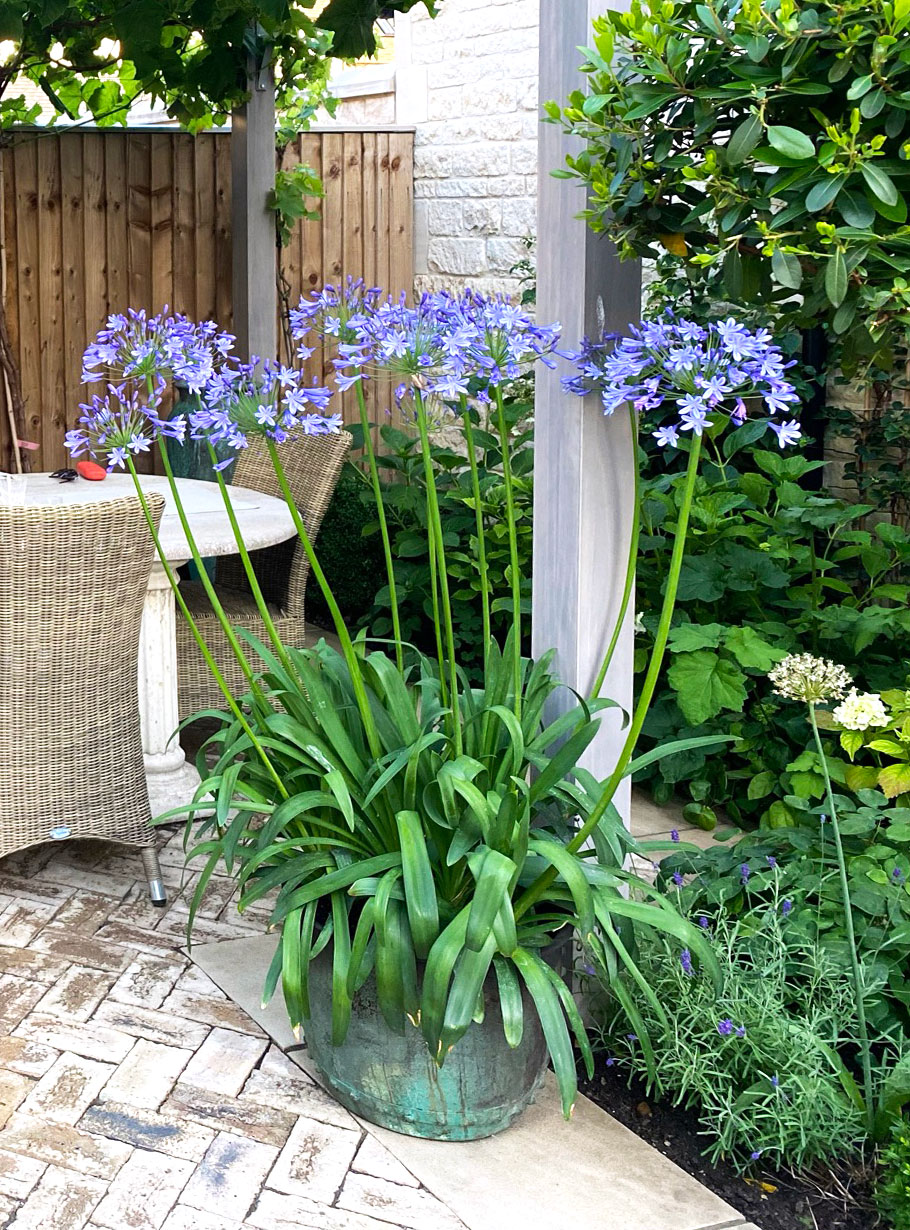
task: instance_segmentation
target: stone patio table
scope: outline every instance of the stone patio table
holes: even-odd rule
[[[141,630],[139,669],[140,714],[145,765],[152,816],[190,802],[201,778],[196,770],[187,760],[176,733],[179,719],[176,643],[176,600],[163,568],[157,558],[150,575]],[[63,484],[45,474],[4,476],[2,499],[24,505],[90,503],[134,494],[133,479],[127,474],[110,474],[102,483],[80,479]],[[204,557],[237,554],[237,546],[218,487],[210,482],[178,478],[177,484],[199,553]],[[296,531],[285,501],[248,489],[232,487],[232,502],[244,542],[250,551],[292,538]],[[163,494],[166,503],[159,534],[164,555],[174,568],[192,558],[173,501],[166,477],[146,474],[141,480],[144,491]]]

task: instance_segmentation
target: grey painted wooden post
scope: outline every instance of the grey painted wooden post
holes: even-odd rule
[[[231,136],[233,278],[233,330],[237,337],[237,353],[244,358],[252,353],[263,358],[277,358],[277,311],[275,221],[273,213],[266,208],[267,193],[274,187],[275,167],[275,90],[271,71],[265,68],[250,74],[250,101],[233,113]]]
[[[553,646],[557,651],[556,668],[563,682],[588,695],[606,649],[619,607],[626,568],[633,499],[632,441],[627,415],[604,416],[597,397],[582,400],[561,390],[560,373],[540,369],[537,380],[534,483],[533,651],[536,657]],[[637,262],[620,263],[609,241],[592,233],[575,215],[584,207],[584,187],[551,176],[572,148],[558,126],[542,124],[539,148],[538,317],[542,323],[559,320],[564,344],[572,349],[583,334],[594,335],[602,326],[624,332],[640,315],[640,268]],[[578,46],[590,43],[591,19],[607,7],[603,0],[540,0],[540,98],[562,100],[585,83]],[[602,692],[631,709],[634,603],[633,601]],[[601,778],[613,769],[624,738],[616,711],[608,711],[584,761],[587,768]],[[614,801],[628,823],[629,783]],[[556,696],[555,705],[564,709],[575,702],[566,691]]]

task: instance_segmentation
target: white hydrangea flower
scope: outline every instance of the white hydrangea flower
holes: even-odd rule
[[[829,660],[816,657],[810,654],[789,654],[769,672],[769,678],[776,694],[789,699],[815,703],[843,697],[848,688],[854,683],[847,669]]]
[[[857,731],[864,731],[872,727],[882,727],[888,725],[889,717],[881,695],[874,693],[858,693],[856,688],[851,688],[849,694],[833,711],[833,718],[841,726],[848,730]]]

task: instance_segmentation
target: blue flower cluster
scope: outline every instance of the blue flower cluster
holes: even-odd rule
[[[568,391],[582,396],[598,390],[606,415],[628,402],[642,416],[672,406],[679,417],[675,422],[661,424],[652,434],[661,447],[677,447],[681,431],[700,436],[723,412],[737,427],[747,419],[746,398],[761,398],[768,416],[768,428],[776,434],[781,449],[801,439],[799,422],[790,416],[799,396],[785,374],[789,366],[765,329],[753,331],[732,318],[706,327],[668,312],[659,320],[632,329],[632,336],[620,339],[609,333],[596,343],[586,338],[579,351],[571,356],[578,371],[563,383]]]
[[[81,405],[77,427],[66,434],[65,445],[74,456],[88,455],[105,460],[109,469],[125,466],[129,457],[148,450],[159,436],[182,442],[187,435],[240,449],[246,446],[251,436],[266,436],[280,443],[294,436],[337,432],[341,427],[341,415],[327,413],[332,390],[306,386],[301,371],[275,363],[241,363],[230,355],[235,340],[211,321],[195,323],[180,315],[168,315],[166,311],[151,318],[139,310],[111,317],[84,354],[83,379],[88,382],[108,378],[107,392]],[[169,379],[184,384],[196,397],[199,409],[188,422],[183,415],[167,415],[162,409]]]
[[[489,401],[491,388],[522,375],[539,360],[551,366],[559,335],[559,326],[539,327],[529,314],[503,296],[484,296],[469,289],[457,296],[444,292],[424,294],[415,306],[409,306],[404,299],[381,298],[381,291],[365,288],[364,283],[351,281],[342,289],[331,287],[302,301],[292,313],[293,336],[303,358],[312,353],[311,337],[313,333],[337,342],[337,354],[333,361],[338,387],[343,390],[372,375],[390,374],[397,379],[396,401],[415,394],[432,395],[448,402],[467,395]]]
[[[129,309],[127,313],[109,316],[105,326],[86,350],[83,357],[83,381],[89,382],[112,377],[133,380],[162,378],[175,380],[195,392],[203,389],[215,370],[216,365],[231,352],[235,340],[233,336],[220,330],[212,320],[193,324],[184,314],[169,315],[166,306],[161,313],[150,318],[144,310]]]
[[[152,391],[140,390],[129,384],[108,384],[105,395],[95,395],[89,403],[82,403],[77,427],[66,433],[64,444],[74,457],[87,455],[105,460],[109,469],[124,468],[128,457],[149,451],[152,441],[162,435],[183,442],[187,425],[183,416],[170,419],[159,416],[160,398],[166,383],[158,377],[154,382]]]
[[[212,375],[199,399],[199,408],[189,415],[191,439],[208,439],[213,444],[225,444],[235,450],[241,450],[247,446],[250,437],[265,436],[280,444],[295,436],[328,434],[340,431],[342,426],[341,414],[327,414],[333,390],[323,387],[305,385],[303,372],[274,362],[261,362],[254,356],[250,363],[225,363]],[[216,469],[224,469],[234,458],[229,458],[216,465]]]

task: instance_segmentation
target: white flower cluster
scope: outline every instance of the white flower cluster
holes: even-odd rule
[[[872,727],[882,727],[887,725],[889,720],[887,711],[880,695],[876,693],[858,693],[856,688],[851,688],[849,694],[833,711],[833,718],[841,726],[850,731],[864,731]]]
[[[788,699],[817,703],[842,697],[854,681],[846,669],[830,660],[818,658],[810,654],[792,654],[787,656],[770,671],[768,676],[777,694]]]

